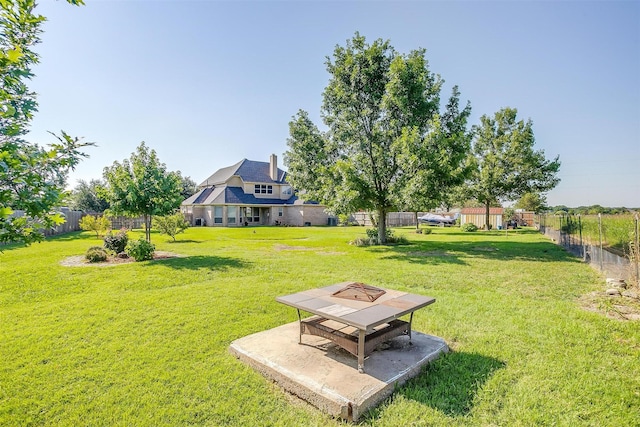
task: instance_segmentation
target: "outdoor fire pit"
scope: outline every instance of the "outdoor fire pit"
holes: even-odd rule
[[[404,292],[378,288],[358,282],[346,282],[324,287],[275,298],[278,302],[296,308],[300,326],[298,343],[302,344],[302,336],[306,334],[320,336],[333,342],[358,358],[358,371],[364,373],[364,359],[381,343],[401,335],[407,335],[410,341],[413,315],[415,311],[435,302],[435,298]],[[302,319],[301,310],[315,315],[308,318]],[[409,320],[405,321],[398,319],[409,314]]]

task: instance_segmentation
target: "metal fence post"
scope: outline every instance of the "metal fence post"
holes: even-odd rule
[[[635,244],[634,251],[633,255],[635,259],[636,285],[640,287],[640,275],[639,271],[640,255],[639,229],[639,217],[637,213],[635,216]]]
[[[603,247],[602,218],[601,213],[598,213],[598,221],[599,239],[600,259],[600,271],[604,270],[603,269]]]
[[[581,255],[584,261],[585,257],[585,252],[582,235],[581,215],[579,213],[578,216],[578,223],[579,235],[579,239],[581,250]]]

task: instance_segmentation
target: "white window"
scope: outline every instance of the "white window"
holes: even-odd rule
[[[278,217],[283,217],[283,207],[278,207]]]
[[[272,185],[268,185],[267,188],[267,194],[271,194],[273,193],[273,189]]]
[[[223,222],[223,207],[221,206],[214,206],[214,223],[217,224],[222,224]]]
[[[254,189],[254,194],[260,194],[261,186],[259,184],[255,184]]]
[[[237,208],[234,206],[228,206],[227,209],[227,223],[230,224],[235,224],[236,222],[236,216]]]
[[[292,190],[290,186],[286,186],[282,188],[282,194],[285,195],[290,195],[292,194]]]

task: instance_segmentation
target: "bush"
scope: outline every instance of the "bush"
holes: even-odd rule
[[[430,234],[432,233],[432,229],[430,228],[423,228],[425,229],[421,229],[423,235],[424,234]]]
[[[93,246],[88,249],[85,255],[85,257],[88,261],[92,263],[99,262],[103,262],[107,260],[107,254],[103,247],[97,246]]]
[[[378,239],[378,229],[376,228],[370,228],[365,230],[368,238],[373,239]],[[389,228],[387,228],[386,231],[387,241],[389,238],[393,238],[393,231]]]
[[[95,231],[97,239],[98,237],[111,227],[111,222],[105,216],[95,217],[91,215],[87,215],[82,217],[79,223],[80,228],[85,231]]]
[[[142,237],[138,240],[129,242],[125,250],[128,255],[138,261],[151,260],[153,258],[155,247],[152,243],[147,241]]]
[[[117,254],[124,252],[128,242],[128,238],[127,234],[125,230],[120,230],[118,233],[114,234],[110,232],[104,238],[104,246],[107,250]]]
[[[358,246],[375,246],[381,244],[378,238],[377,229],[366,229],[367,237],[359,237],[349,243]],[[408,240],[403,236],[394,236],[392,230],[388,229],[386,231],[387,239],[386,244],[407,244]]]
[[[461,226],[461,230],[465,232],[474,232],[478,230],[478,228],[475,224],[471,223],[466,223]]]
[[[159,217],[155,217],[153,221],[153,227],[157,229],[161,234],[165,234],[170,236],[175,242],[175,236],[180,233],[184,232],[190,225],[181,213],[174,213],[176,214]]]

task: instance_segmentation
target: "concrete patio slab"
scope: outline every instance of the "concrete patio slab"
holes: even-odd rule
[[[278,383],[286,390],[333,416],[356,422],[362,414],[392,394],[395,388],[418,374],[423,366],[449,350],[443,339],[413,331],[411,345],[407,336],[397,337],[381,345],[365,361],[365,373],[358,373],[356,357],[327,340],[316,336],[302,335],[303,345],[299,344],[299,326],[298,321],[247,336],[230,343],[230,352],[268,378]]]

